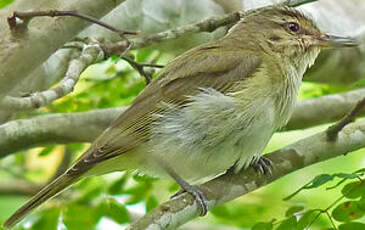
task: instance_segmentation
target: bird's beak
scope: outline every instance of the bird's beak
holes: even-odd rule
[[[334,35],[333,35],[324,34],[320,36],[317,41],[318,42],[318,46],[326,48],[349,47],[352,47],[360,45],[359,44],[355,39],[348,37],[342,37]]]

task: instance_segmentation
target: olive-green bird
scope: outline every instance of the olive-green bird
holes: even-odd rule
[[[322,47],[351,46],[356,44],[352,39],[330,36],[321,32],[311,20],[295,9],[284,6],[263,8],[248,15],[230,29],[226,36],[217,41],[197,47],[172,60],[164,69],[160,77],[151,82],[135,100],[131,106],[125,111],[93,142],[91,146],[75,163],[69,170],[45,187],[5,222],[4,227],[11,227],[25,217],[29,212],[77,181],[92,175],[99,175],[114,171],[135,170],[162,177],[167,176],[177,181],[183,190],[193,195],[201,208],[203,216],[207,210],[204,195],[194,186],[213,178],[231,168],[236,172],[251,165],[266,172],[270,171],[270,162],[261,157],[262,152],[275,131],[286,124],[294,108],[299,87],[306,69],[313,64]]]

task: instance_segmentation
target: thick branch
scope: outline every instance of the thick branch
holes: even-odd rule
[[[53,114],[36,117],[29,119],[17,120],[9,122],[0,126],[0,158],[17,151],[31,147],[42,146],[49,144],[61,144],[73,142],[92,142],[120,113],[126,109],[126,107],[97,110],[87,112],[66,114]],[[365,94],[365,89],[353,91],[345,93],[325,96],[315,99],[306,100],[298,102],[297,106],[293,115],[287,126],[284,130],[290,130],[307,128],[313,126],[336,121],[348,113]],[[365,115],[364,109],[357,114],[361,116]]]
[[[3,183],[0,184],[0,194],[3,195],[22,195],[31,196],[33,195],[41,189],[44,185],[37,185],[26,181],[18,180],[12,180],[10,184],[10,181],[8,184],[7,182]]]
[[[114,109],[105,109],[82,113],[60,114],[54,114],[36,117],[31,119],[18,120],[12,121],[0,126],[0,158],[5,156],[10,153],[24,149],[42,145],[57,143],[58,144],[74,142],[89,142],[95,139],[120,113],[125,108],[118,108]]]
[[[269,158],[274,162],[273,176],[258,176],[251,168],[234,175],[230,174],[221,176],[200,186],[200,188],[206,196],[208,201],[208,208],[210,209],[253,191],[297,170],[314,164],[323,161],[340,156],[349,152],[365,147],[365,120],[361,122],[350,124],[343,129],[339,134],[338,139],[334,142],[327,142],[327,137],[326,132],[321,132],[310,137],[301,140],[282,149],[266,155]],[[175,229],[179,226],[199,216],[200,212],[199,208],[192,197],[188,194],[184,194],[176,198],[164,203],[154,210],[147,214],[129,227],[129,230],[146,229],[164,230],[167,229]]]
[[[291,118],[284,130],[302,129],[318,125],[337,121],[349,112],[356,104],[359,100],[365,96],[365,89],[360,89],[358,90],[350,91],[345,93],[323,96],[318,98],[305,100],[298,102]],[[362,109],[358,115],[363,117],[365,114],[365,109]]]

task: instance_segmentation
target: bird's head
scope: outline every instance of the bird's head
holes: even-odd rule
[[[227,36],[237,40],[241,40],[245,47],[252,49],[256,52],[263,52],[275,56],[279,55],[284,58],[288,58],[297,64],[304,61],[307,66],[312,64],[321,49],[328,48],[356,46],[357,42],[351,38],[328,35],[320,30],[313,21],[312,19],[306,16],[301,12],[293,8],[286,6],[273,6],[260,9],[253,12],[244,17],[238,24],[231,29]]]

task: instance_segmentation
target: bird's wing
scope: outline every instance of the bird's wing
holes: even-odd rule
[[[98,137],[87,152],[86,151],[69,172],[78,174],[87,170],[97,163],[114,157],[129,151],[146,142],[149,138],[150,125],[156,117],[151,115],[158,113],[164,113],[161,102],[172,103],[176,105],[182,105],[190,100],[188,96],[195,95],[202,88],[212,88],[224,93],[228,92],[235,83],[251,76],[259,67],[261,63],[261,59],[250,53],[241,50],[223,47],[218,43],[215,44],[205,45],[194,49],[180,56],[167,65],[160,77],[150,83],[127,110],[122,113],[103,134]]]

